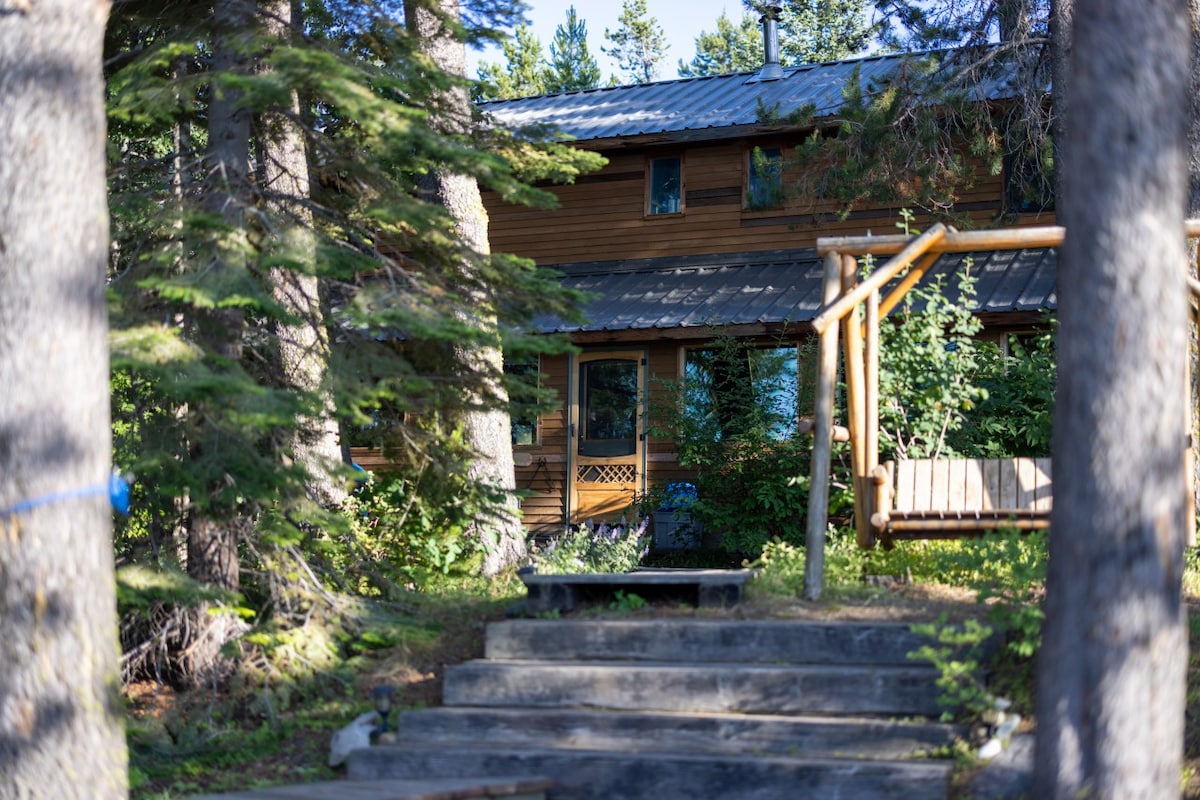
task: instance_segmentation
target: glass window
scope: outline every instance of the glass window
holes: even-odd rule
[[[746,206],[750,209],[764,209],[777,207],[783,204],[783,193],[782,172],[783,164],[781,148],[762,148],[756,147],[749,151],[748,159]]]
[[[685,400],[687,413],[714,441],[748,434],[763,435],[779,440],[789,439],[797,424],[799,381],[798,347],[794,345],[759,347],[727,340],[712,348],[687,350],[685,354]]]
[[[603,359],[581,363],[579,367],[580,429],[579,454],[590,456],[618,456],[635,454],[636,450],[638,399],[638,361],[631,359]]]
[[[649,165],[648,215],[679,214],[682,209],[682,165],[680,157],[651,158]]]
[[[539,369],[537,361],[506,361],[504,365],[505,383],[509,398],[509,409],[512,445],[517,446],[530,446],[538,443],[538,419],[537,408],[539,381]]]

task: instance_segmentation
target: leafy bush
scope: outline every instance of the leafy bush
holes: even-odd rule
[[[419,588],[438,576],[469,568],[471,559],[492,543],[472,534],[502,503],[502,493],[470,480],[467,466],[471,455],[459,432],[449,437],[435,457],[417,452],[408,461],[395,463],[395,471],[377,474],[347,501],[345,508],[350,523],[348,533],[320,537],[316,545],[335,568],[334,572],[350,578],[346,589],[358,593],[388,597],[412,588]]]
[[[594,527],[586,524],[568,531],[554,540],[543,549],[533,551],[534,563],[539,572],[551,574],[598,573],[623,573],[635,570],[649,551],[648,518],[644,518],[634,527],[623,522],[611,525],[602,523]]]
[[[880,448],[899,458],[935,457],[952,453],[950,436],[964,425],[966,415],[988,396],[987,390],[973,383],[984,352],[995,347],[975,339],[983,326],[968,308],[976,290],[968,268],[959,278],[957,302],[948,299],[941,279],[909,291],[899,311],[899,324],[881,326],[880,399]]]
[[[835,594],[862,588],[864,575],[869,572],[875,553],[858,548],[855,531],[851,529],[836,529],[831,524],[826,534],[823,578],[826,592]],[[806,548],[778,539],[773,539],[764,545],[760,556],[748,565],[757,571],[756,586],[769,593],[787,596],[799,596],[804,591]]]
[[[1011,335],[1007,354],[1001,354],[998,348],[990,348],[981,360],[976,382],[987,394],[965,419],[964,424],[951,438],[955,449],[969,457],[1046,456],[1051,453],[1051,426],[1053,414],[1056,373],[1053,328],[1023,340]]]
[[[697,499],[689,511],[707,532],[722,534],[724,546],[730,551],[757,554],[771,539],[794,539],[799,536],[807,509],[811,441],[794,433],[801,402],[807,350],[783,340],[761,346],[716,331],[712,342],[702,350],[688,351],[684,381],[663,381],[650,410],[650,434],[673,440],[682,466],[695,470]],[[663,489],[654,487],[641,505],[659,498]]]
[[[935,622],[914,624],[910,627],[913,632],[930,637],[934,643],[924,645],[908,655],[911,660],[927,661],[940,671],[935,683],[940,690],[939,703],[945,709],[941,719],[948,721],[956,717],[979,718],[994,705],[994,698],[985,683],[982,664],[985,644],[992,634],[992,628],[972,619],[965,620],[960,624],[949,624],[947,615],[943,614]]]

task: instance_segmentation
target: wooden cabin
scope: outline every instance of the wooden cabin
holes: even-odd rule
[[[816,198],[788,197],[789,155],[812,130],[782,123],[790,111],[812,104],[825,125],[837,112],[847,80],[882,85],[901,64],[901,56],[876,57],[784,69],[767,63],[761,71],[574,92],[487,103],[481,107],[497,124],[515,128],[535,124],[551,127],[561,139],[607,156],[606,167],[569,185],[544,186],[559,198],[556,210],[533,209],[486,197],[492,249],[518,254],[561,271],[565,284],[593,293],[582,325],[547,317],[536,321],[539,332],[568,334],[580,350],[576,355],[545,357],[536,365],[542,385],[558,392],[560,408],[535,420],[515,420],[514,441],[518,487],[530,494],[522,507],[531,531],[561,530],[563,525],[619,517],[636,493],[689,477],[669,441],[647,435],[646,411],[662,381],[680,381],[693,354],[704,349],[718,330],[761,346],[796,348],[810,336],[809,322],[820,307],[822,266],[814,247],[819,236],[894,233],[898,208],[863,207],[844,217],[833,204]],[[979,279],[977,309],[990,335],[1031,329],[1055,306],[1054,251],[1036,250],[976,255],[973,270]],[[1005,174],[987,177],[958,199],[954,212],[977,226],[1053,223],[1053,214],[1023,214],[1007,206]],[[925,280],[955,272],[970,254],[944,255]]]

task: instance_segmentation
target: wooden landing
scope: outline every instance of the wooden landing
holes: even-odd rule
[[[399,779],[335,781],[274,787],[230,793],[198,796],[190,800],[485,800],[491,798],[506,798],[510,800],[544,800],[546,791],[553,785],[551,780],[538,777],[488,777],[484,778]]]
[[[527,588],[526,612],[531,615],[572,611],[585,603],[606,603],[615,600],[617,592],[636,594],[648,601],[664,600],[681,602],[701,607],[726,607],[740,603],[745,585],[754,573],[747,570],[670,569],[644,569],[629,573],[574,574],[547,574],[529,573],[520,575]]]

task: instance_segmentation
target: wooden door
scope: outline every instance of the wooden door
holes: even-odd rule
[[[646,352],[637,350],[587,352],[574,357],[569,445],[571,454],[570,521],[574,525],[589,521],[612,521],[620,517],[636,495],[644,489],[645,437],[642,405],[645,391]]]

